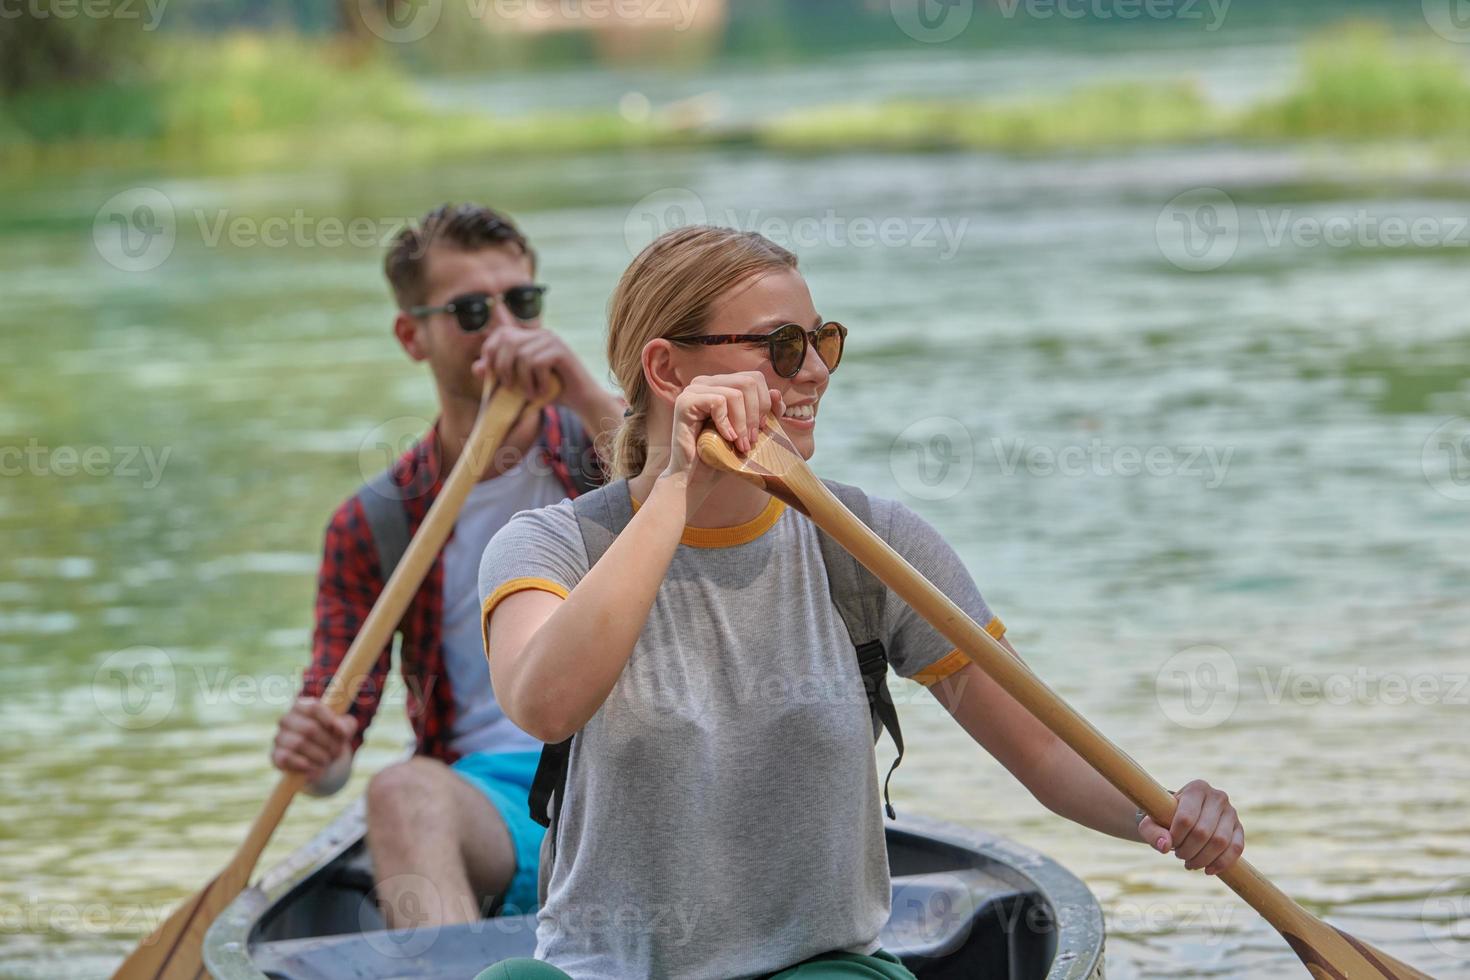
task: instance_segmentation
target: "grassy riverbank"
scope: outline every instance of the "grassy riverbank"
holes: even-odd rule
[[[1357,25],[1335,29],[1303,45],[1299,77],[1285,93],[1233,111],[1211,103],[1191,81],[1099,84],[1043,97],[1010,101],[940,100],[828,105],[793,111],[738,125],[723,124],[717,112],[669,110],[641,114],[552,112],[503,120],[488,112],[444,111],[429,107],[413,77],[383,55],[289,36],[243,35],[221,40],[167,39],[151,73],[112,86],[32,93],[0,107],[0,162],[13,171],[108,163],[233,169],[291,163],[477,155],[540,154],[719,141],[793,151],[976,149],[1001,152],[1066,152],[1211,141],[1272,142],[1319,139],[1360,143],[1422,141],[1459,156],[1470,155],[1470,81],[1457,51],[1396,40],[1380,27]]]
[[[1058,96],[1008,102],[954,101],[839,106],[789,113],[766,126],[759,136],[768,146],[822,151],[857,146],[898,149],[980,149],[1003,152],[1065,151],[1225,140],[1252,142],[1327,139],[1355,142],[1422,140],[1443,144],[1460,155],[1470,152],[1470,88],[1464,63],[1438,47],[1398,42],[1373,25],[1351,25],[1326,33],[1303,47],[1299,76],[1288,93],[1234,112],[1212,105],[1188,79],[1169,83],[1116,83],[1077,89]]]

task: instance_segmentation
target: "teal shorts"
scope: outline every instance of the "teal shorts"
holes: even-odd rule
[[[531,785],[539,760],[539,751],[503,753],[473,753],[463,757],[452,766],[453,770],[487,797],[500,814],[509,832],[515,854],[516,866],[512,881],[500,905],[499,915],[513,915],[536,912],[538,908],[538,873],[540,849],[546,829],[530,818],[528,797]]]

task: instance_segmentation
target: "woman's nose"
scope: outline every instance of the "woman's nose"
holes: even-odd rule
[[[830,373],[825,363],[819,356],[815,343],[811,343],[810,338],[806,349],[801,368],[792,380],[825,381]]]

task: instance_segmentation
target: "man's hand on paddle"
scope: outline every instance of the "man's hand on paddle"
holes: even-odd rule
[[[487,370],[498,383],[512,384],[534,401],[541,401],[551,390],[551,377],[553,373],[563,382],[561,392],[556,399],[580,414],[580,406],[593,396],[604,399],[609,397],[559,335],[546,329],[506,323],[488,332],[478,358],[472,365],[473,375],[483,380]]]
[[[309,783],[318,783],[328,769],[349,747],[357,728],[356,720],[349,714],[337,715],[317,698],[300,696],[280,720],[271,756],[273,765],[281,771],[303,774]]]
[[[1172,850],[1188,870],[1204,869],[1207,875],[1215,875],[1231,867],[1241,855],[1244,847],[1244,832],[1235,810],[1224,791],[1212,787],[1204,780],[1193,780],[1176,793],[1177,807],[1171,826],[1165,829],[1145,815],[1138,828],[1140,839],[1164,853]]]

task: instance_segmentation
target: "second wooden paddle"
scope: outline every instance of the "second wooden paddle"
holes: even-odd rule
[[[1036,717],[1162,827],[1171,824],[1176,804],[1171,794],[1120,748],[1113,744],[867,526],[850,513],[812,471],[773,415],[767,415],[751,452],[742,456],[710,427],[702,433],[697,444],[700,457],[707,465],[738,475],[791,505],[828,533]],[[1243,858],[1218,876],[1282,935],[1313,977],[1323,980],[1428,980],[1428,975],[1327,924],[1290,899]]]
[[[349,648],[322,699],[334,713],[344,713],[372,666],[377,660],[450,533],[468,493],[528,402],[524,394],[504,385],[491,394],[487,380],[484,407],[444,485]],[[244,889],[268,841],[297,793],[306,785],[304,775],[283,774],[250,827],[245,838],[224,869],[184,903],[134,950],[113,975],[113,980],[195,980],[206,975],[202,959],[202,945],[206,931],[221,911]],[[553,381],[553,390],[544,397],[553,399],[560,387]]]

